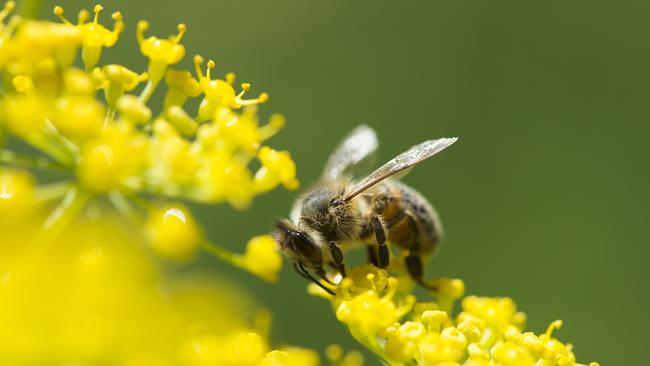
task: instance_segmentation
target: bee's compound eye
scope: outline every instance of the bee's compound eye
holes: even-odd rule
[[[300,231],[295,231],[292,235],[292,244],[295,251],[303,258],[313,263],[317,263],[322,261],[322,255],[319,248],[316,246],[308,234]]]
[[[343,200],[339,198],[334,198],[330,200],[330,206],[336,207],[339,206],[343,204]]]
[[[311,241],[309,237],[305,233],[301,231],[298,231],[293,234],[295,240],[299,241],[302,245],[311,244]]]

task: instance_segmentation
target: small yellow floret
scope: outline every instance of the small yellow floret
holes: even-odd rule
[[[185,259],[190,258],[200,244],[202,236],[200,229],[189,210],[180,204],[157,207],[151,210],[145,226],[145,232],[147,236],[149,245],[159,254],[165,257],[176,259]]]
[[[421,357],[424,362],[421,364],[430,365],[436,365],[445,362],[459,362],[465,353],[466,341],[460,332],[454,328],[447,328],[441,333],[437,333],[431,332],[426,335],[419,344],[419,350]]]
[[[60,132],[67,136],[75,138],[82,138],[91,136],[97,133],[102,127],[105,115],[106,114],[104,104],[98,101],[91,96],[83,95],[72,95],[62,97],[56,100],[52,114],[51,120]]]
[[[384,350],[389,358],[395,361],[404,363],[414,359],[417,357],[418,347],[418,343],[426,335],[426,330],[423,324],[416,322],[408,321],[398,327],[390,327],[387,331],[386,343],[384,347]]]
[[[169,121],[182,135],[187,136],[194,136],[198,129],[198,123],[194,119],[189,116],[181,106],[177,105],[172,105],[167,111],[165,115]]]
[[[245,254],[236,258],[236,261],[244,268],[250,272],[267,281],[272,282],[277,281],[277,277],[282,265],[282,257],[277,248],[277,244],[273,238],[269,235],[263,235],[252,238],[247,244]]]
[[[459,321],[462,321],[463,317],[467,315],[472,315],[484,320],[488,325],[498,329],[505,329],[506,326],[510,325],[516,312],[516,304],[509,298],[490,298],[484,297],[468,296],[462,300],[463,313],[459,314]]]
[[[63,76],[63,89],[66,94],[72,94],[77,95],[77,94],[93,96],[98,86],[98,81],[90,75],[80,69],[74,68],[65,69]]]
[[[149,157],[149,167],[147,171],[147,179],[149,183],[165,193],[174,196],[181,194],[186,189],[194,184],[197,172],[202,162],[202,157],[199,151],[192,148],[192,144],[178,133],[176,128],[167,121],[163,119],[158,119],[153,122],[154,137],[150,140]],[[197,199],[205,198],[197,195]]]
[[[317,354],[311,350],[293,347],[291,348],[286,348],[279,350],[275,350],[268,352],[259,364],[259,366],[319,366],[320,362]]]
[[[498,344],[491,350],[491,355],[493,360],[504,366],[531,366],[535,364],[535,360],[523,347],[509,342]]]
[[[215,127],[218,131],[219,137],[227,141],[233,150],[237,149],[241,149],[249,155],[254,156],[261,145],[262,136],[258,126],[258,121],[256,111],[250,108],[246,109],[242,114],[225,107],[218,107],[215,113],[214,120]]]
[[[268,100],[268,94],[262,93],[258,98],[247,100],[242,99],[244,95],[250,88],[250,84],[246,83],[242,84],[242,91],[237,95],[232,85],[236,76],[232,73],[227,74],[225,80],[211,78],[211,70],[215,67],[215,63],[212,59],[208,61],[205,74],[202,72],[201,67],[204,60],[202,56],[196,55],[194,61],[197,77],[198,77],[201,89],[205,96],[199,107],[198,121],[204,121],[210,119],[215,112],[220,107],[227,107],[233,109],[242,108],[240,107],[264,103]]]
[[[87,19],[86,13],[80,13],[78,27],[82,33],[82,57],[86,70],[89,71],[97,64],[101,55],[103,47],[111,47],[117,42],[119,34],[124,30],[124,23],[121,13],[115,11],[111,16],[115,23],[112,32],[99,23],[99,14],[104,8],[100,5],[96,5],[93,10],[95,14],[93,21],[89,23],[85,23]],[[59,9],[55,8],[55,14],[63,16],[63,9],[59,7]]]
[[[247,168],[247,166],[228,155],[218,151],[211,151],[205,155],[205,163],[197,174],[200,188],[199,196],[206,202],[215,202],[226,201],[230,203],[233,207],[241,209],[248,207],[255,194],[253,179],[251,172]]]
[[[122,95],[118,100],[117,105],[117,109],[122,117],[128,121],[132,123],[139,124],[144,124],[150,121],[152,114],[151,110],[147,107],[145,103],[137,97],[133,95]]]
[[[27,93],[31,91],[34,87],[34,85],[32,79],[28,76],[22,75],[18,75],[13,78],[12,83],[15,89],[20,93]]]
[[[299,183],[296,177],[296,167],[288,151],[277,151],[265,146],[261,148],[258,157],[263,166],[255,174],[255,184],[257,192],[264,192],[269,190],[281,183],[288,189],[298,189]]]
[[[132,90],[141,82],[148,79],[148,74],[146,73],[138,74],[121,65],[113,64],[102,67],[100,75],[103,81],[102,86],[105,90],[105,94],[107,103],[111,109],[114,109],[118,100],[124,93]]]
[[[172,65],[177,63],[185,56],[185,48],[179,43],[187,29],[184,24],[178,24],[178,34],[171,37],[167,40],[151,36],[145,39],[143,34],[149,27],[148,21],[140,21],[137,26],[137,30],[136,34],[140,47],[141,52],[150,59],[148,70],[153,84],[157,84],[162,78],[168,65]]]
[[[97,193],[107,193],[116,189],[138,189],[140,183],[138,177],[142,172],[145,163],[147,140],[145,136],[133,130],[127,125],[115,125],[101,131],[101,133],[87,142],[82,146],[80,160],[77,167],[77,174],[82,184],[91,191]]]
[[[147,79],[147,74],[138,74],[121,65],[113,64],[102,67],[102,74],[107,82],[122,85],[125,91],[130,91],[136,87],[140,82]]]
[[[35,183],[33,177],[27,172],[12,170],[0,170],[0,222],[11,220],[13,222],[18,219],[23,218],[34,213],[38,205],[36,198],[34,194],[35,190]]]
[[[149,27],[148,21],[139,21],[137,28],[137,37],[142,53],[153,61],[158,61],[163,62],[168,65],[174,64],[180,61],[183,57],[185,53],[185,48],[179,43],[187,29],[187,27],[183,24],[178,24],[178,34],[169,38],[169,40],[162,39],[152,36],[148,38],[144,39],[144,33]]]
[[[365,292],[350,299],[342,301],[339,305],[336,311],[336,317],[342,322],[359,330],[362,334],[371,335],[375,335],[389,326],[395,323],[398,319],[397,309],[395,305],[389,297],[381,297],[374,291],[370,290]]]
[[[328,360],[333,364],[339,361],[343,356],[343,349],[340,345],[336,344],[330,344],[325,350],[325,355]]]
[[[0,122],[3,122],[9,131],[21,137],[26,137],[42,133],[45,127],[47,117],[50,105],[48,100],[36,94],[31,94],[21,95],[19,94],[6,96],[0,106],[0,113],[3,117]]]
[[[192,77],[192,75],[189,71],[169,69],[166,73],[165,80],[168,86],[168,91],[165,97],[164,103],[163,105],[165,110],[166,110],[175,105],[182,106],[189,97],[197,97],[201,92],[201,87],[198,81]]]

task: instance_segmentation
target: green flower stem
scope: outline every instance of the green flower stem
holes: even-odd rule
[[[129,201],[121,192],[116,190],[108,194],[108,198],[112,205],[124,216],[131,221],[136,223],[141,222],[142,217],[141,216]]]
[[[70,186],[66,192],[65,196],[59,204],[46,220],[38,234],[34,236],[34,240],[32,245],[28,245],[24,251],[23,251],[12,260],[7,271],[15,276],[20,276],[22,271],[28,270],[29,266],[21,266],[22,263],[35,255],[40,255],[63,231],[83,208],[87,202],[92,197],[89,193],[76,186]]]
[[[71,168],[74,167],[77,157],[75,153],[68,149],[68,144],[63,142],[63,137],[52,134],[45,134],[43,135],[35,135],[26,137],[25,139],[28,143],[53,159],[61,165],[67,168]]]
[[[68,171],[64,167],[44,157],[36,157],[32,158],[23,156],[20,156],[14,152],[3,148],[0,152],[0,164],[4,164],[22,168],[48,169],[52,170],[63,171]]]
[[[145,103],[149,100],[158,84],[159,80],[157,81],[156,81],[149,79],[147,83],[139,96],[139,100]]]
[[[353,338],[366,348],[371,351],[385,363],[391,366],[403,366],[403,364],[390,361],[385,355],[382,348],[376,339],[372,339],[366,336],[365,336],[354,327],[348,327],[349,331]]]
[[[245,270],[245,267],[240,259],[239,255],[228,250],[211,242],[207,241],[203,241],[201,245],[202,249],[220,259],[234,266]]]
[[[56,207],[44,223],[41,229],[41,235],[45,241],[49,242],[57,237],[70,223],[85,206],[88,201],[91,197],[91,194],[78,186],[73,186],[69,188],[60,204]]]
[[[35,194],[38,201],[46,202],[58,199],[64,196],[68,192],[72,185],[72,182],[68,181],[63,182],[59,182],[46,185],[40,185],[38,186]]]

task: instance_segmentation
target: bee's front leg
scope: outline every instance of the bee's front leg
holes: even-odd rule
[[[304,266],[303,264],[297,261],[296,260],[293,264],[293,266],[294,270],[300,275],[306,279],[316,284],[317,285],[329,294],[334,295],[334,292],[321,283],[321,282],[312,276]],[[321,270],[322,272],[322,267]]]
[[[344,262],[344,257],[342,252],[339,246],[334,242],[330,241],[328,244],[328,248],[330,251],[333,262],[334,267],[338,270],[343,277],[346,277],[346,272]]]
[[[377,257],[378,267],[384,269],[388,268],[390,259],[390,252],[386,242],[386,235],[385,230],[381,221],[377,215],[373,215],[371,222],[372,228],[375,235],[376,241],[378,246],[377,249]]]

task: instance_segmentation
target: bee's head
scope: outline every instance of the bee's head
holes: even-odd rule
[[[333,241],[354,237],[360,220],[360,213],[358,208],[354,202],[347,202],[343,200],[345,189],[345,184],[330,184],[320,186],[309,193],[303,200],[300,215],[300,221],[311,228],[318,231],[326,238]]]
[[[316,244],[314,239],[308,232],[300,230],[292,223],[285,219],[280,219],[275,222],[272,230],[271,235],[279,245],[282,252],[289,257],[293,259],[309,265],[322,265],[322,253],[320,249]]]

